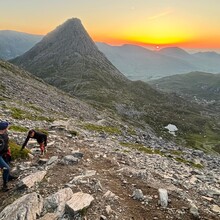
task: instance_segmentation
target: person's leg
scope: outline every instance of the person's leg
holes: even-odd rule
[[[44,143],[40,143],[41,155],[44,155],[45,147],[44,148]]]
[[[3,190],[5,191],[9,190],[8,189],[7,185],[8,181],[10,168],[8,164],[6,163],[2,157],[1,155],[0,157],[0,168],[4,169],[3,170]]]

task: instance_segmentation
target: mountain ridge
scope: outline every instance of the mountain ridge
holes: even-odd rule
[[[190,72],[195,71],[200,71],[216,73],[220,73],[220,54],[214,52],[213,54],[208,53],[204,52],[196,53],[189,53],[182,49],[177,47],[170,47],[164,48],[158,51],[152,51],[141,46],[136,46],[134,51],[131,46],[129,51],[129,46],[126,46],[127,50],[125,54],[124,50],[124,46],[111,46],[107,44],[97,43],[98,48],[102,51],[113,64],[127,77],[132,80],[141,80],[147,82],[151,80],[158,79],[170,75],[181,74]],[[140,49],[137,54],[137,50],[138,47]]]

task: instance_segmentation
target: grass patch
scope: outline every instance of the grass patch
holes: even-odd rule
[[[26,132],[29,130],[26,128],[21,126],[15,125],[10,125],[9,130],[15,131],[18,132]]]
[[[21,146],[17,145],[15,141],[11,140],[9,141],[9,145],[11,152],[12,160],[20,159],[24,159],[28,158],[28,154],[30,152],[26,149],[23,149],[21,152]]]
[[[20,109],[13,107],[9,109],[11,110],[11,116],[15,119],[20,119],[21,120],[27,118],[25,117],[26,113],[26,112]]]
[[[9,108],[11,112],[11,116],[15,119],[21,120],[28,119],[34,121],[42,121],[53,122],[54,120],[54,119],[42,116],[41,116],[34,114],[31,113],[27,111],[25,111],[15,107],[10,107],[12,108]]]
[[[35,128],[34,130],[38,132],[42,133],[48,136],[49,134],[47,130],[40,128]]]
[[[210,129],[207,129],[206,134],[192,134],[186,137],[186,146],[190,148],[201,150],[207,153],[216,153],[216,152],[220,153],[220,147],[219,142],[220,144],[220,139],[219,132],[215,132]]]
[[[105,132],[111,134],[120,134],[120,135],[122,134],[121,130],[116,127],[107,126],[103,126],[91,124],[87,124],[83,125],[83,127],[84,128],[91,131],[101,132]]]
[[[183,152],[176,150],[169,150],[168,152],[173,155],[175,155],[179,156],[183,154]]]
[[[33,104],[27,104],[27,108],[28,107],[38,112],[43,113],[43,110]]]
[[[156,149],[157,150],[152,149],[141,144],[131,143],[120,142],[121,145],[129,148],[139,150],[137,151],[143,152],[149,154],[158,154],[162,156],[164,156],[162,152],[161,151]]]
[[[200,164],[193,163],[192,161],[189,161],[179,157],[173,159],[176,160],[178,162],[182,163],[187,164],[195,168],[200,169],[204,168],[204,166]]]

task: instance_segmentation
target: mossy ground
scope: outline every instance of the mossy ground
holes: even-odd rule
[[[12,160],[23,159],[29,158],[28,157],[28,152],[30,152],[26,149],[21,150],[21,146],[17,145],[15,141],[11,140],[9,141],[9,145],[11,152]]]

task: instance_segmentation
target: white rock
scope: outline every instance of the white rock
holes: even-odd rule
[[[160,203],[162,207],[167,207],[168,203],[168,194],[166,189],[160,189],[158,190],[160,199]]]
[[[78,193],[73,194],[72,198],[68,201],[67,201],[65,209],[67,213],[68,213],[72,216],[74,216],[75,213],[79,212],[79,211],[89,207],[91,203],[94,199],[90,194],[87,194],[82,192],[78,192]]]
[[[31,188],[36,182],[40,182],[45,176],[47,172],[45,171],[40,171],[36,172],[24,178],[18,183],[18,187],[24,187]]]
[[[3,220],[13,220],[17,219],[22,220],[33,220],[37,219],[37,216],[39,216],[42,210],[43,206],[43,201],[42,197],[38,194],[34,192],[35,193],[28,194],[23,196],[15,201],[10,205],[5,208],[0,214],[0,219]]]

